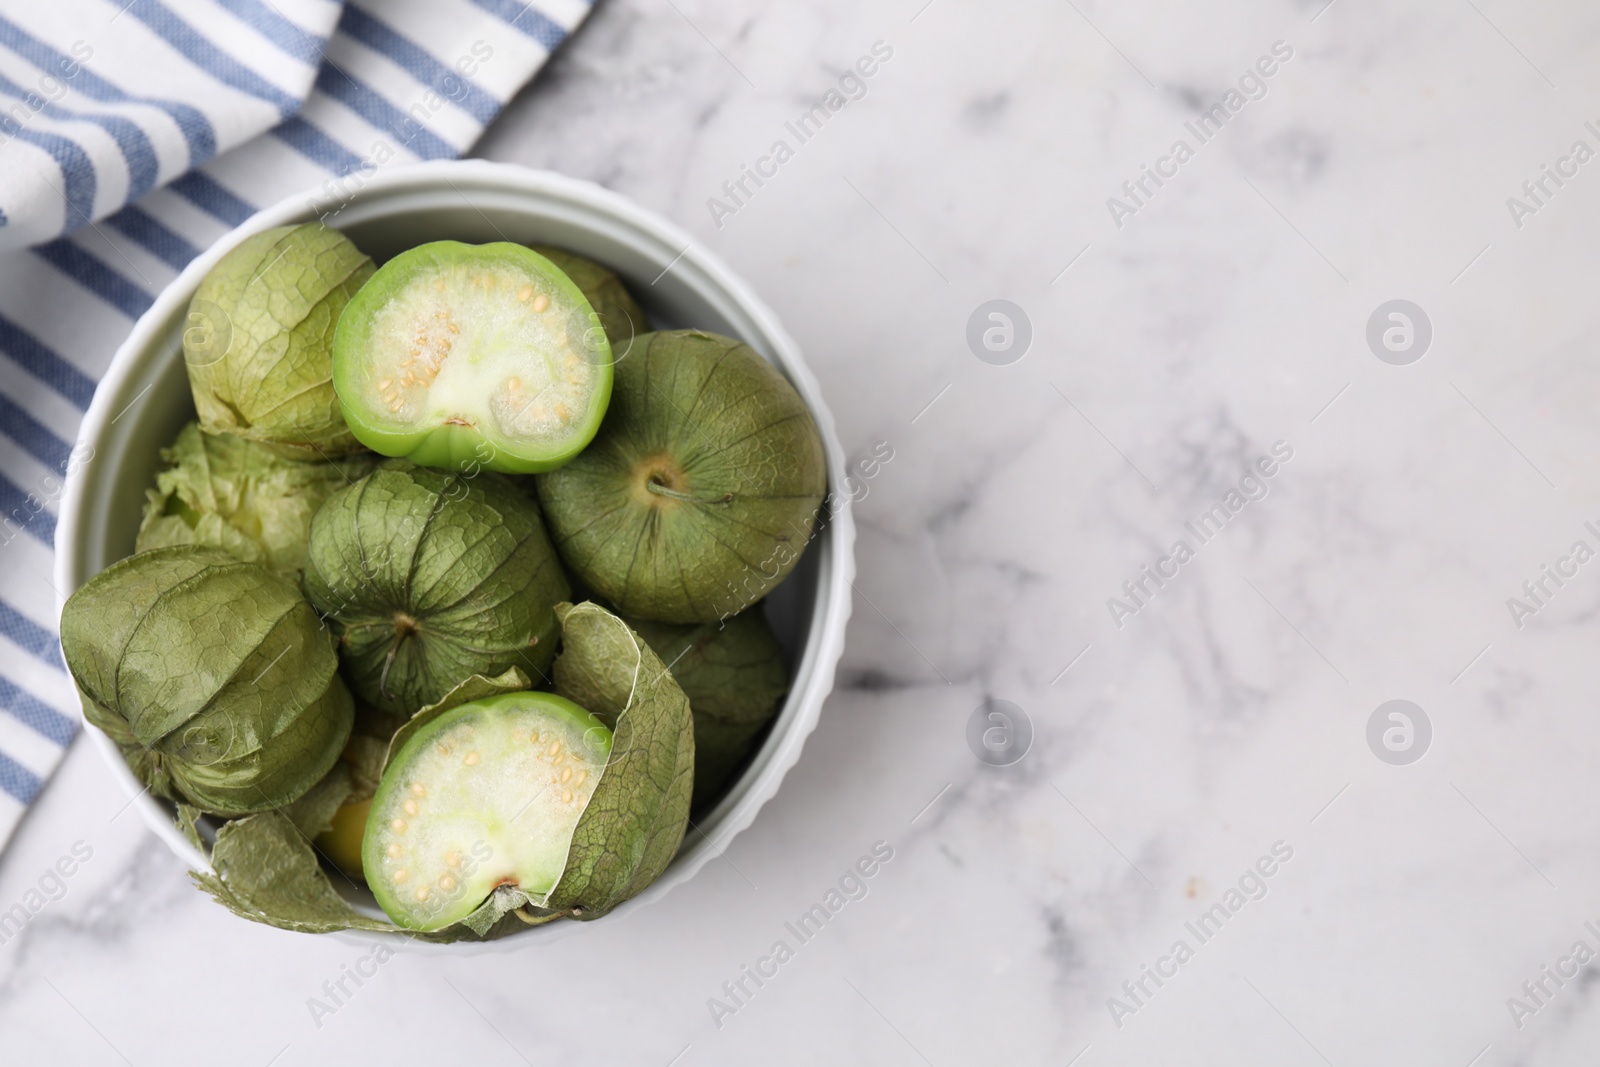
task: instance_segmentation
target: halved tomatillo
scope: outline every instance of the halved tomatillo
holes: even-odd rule
[[[548,259],[524,246],[505,242],[476,245],[441,240],[409,250],[386,262],[343,309],[333,341],[333,380],[347,425],[364,445],[386,456],[405,456],[420,465],[468,471],[538,472],[554,469],[577,455],[596,434],[611,397],[613,358],[601,320],[578,286]]]
[[[597,718],[571,701],[550,693],[523,691],[482,699],[450,709],[420,727],[391,758],[372,803],[362,848],[365,876],[382,909],[399,925],[415,930],[437,930],[466,918],[500,885],[518,888],[535,901],[546,899],[565,869],[573,833],[604,771],[611,751],[612,733]]]

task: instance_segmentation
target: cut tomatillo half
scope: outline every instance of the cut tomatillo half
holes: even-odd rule
[[[372,803],[362,848],[365,876],[381,907],[397,924],[413,930],[437,930],[466,918],[502,885],[518,889],[537,905],[547,899],[564,872],[574,831],[599,782],[611,751],[612,733],[599,719],[568,699],[548,693],[525,691],[490,697],[451,708],[419,726],[392,756]]]
[[[384,455],[406,457],[421,465],[468,471],[539,472],[556,468],[574,457],[594,438],[611,397],[613,359],[602,322],[578,286],[550,260],[526,247],[504,242],[476,245],[441,240],[409,250],[386,262],[356,294],[340,317],[333,343],[333,381],[346,423],[361,443]]]

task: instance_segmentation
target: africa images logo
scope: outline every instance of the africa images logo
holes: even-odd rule
[[[1271,455],[1261,455],[1244,472],[1236,484],[1196,517],[1184,523],[1185,536],[1175,540],[1168,553],[1155,561],[1154,565],[1144,564],[1134,577],[1123,582],[1121,588],[1125,598],[1108,597],[1105,604],[1118,630],[1124,627],[1126,619],[1135,616],[1153,600],[1157,592],[1179,576],[1182,567],[1196,557],[1198,548],[1216,538],[1232,519],[1252,503],[1266,498],[1270,492],[1269,482],[1294,455],[1294,448],[1282,439],[1271,445]]]
[[[1273,43],[1269,55],[1263,55],[1237,79],[1237,87],[1228,89],[1222,98],[1201,112],[1197,120],[1184,121],[1184,129],[1197,142],[1193,146],[1183,136],[1174,141],[1167,154],[1156,159],[1154,166],[1142,164],[1139,176],[1122,182],[1122,196],[1109,196],[1106,202],[1112,224],[1119,230],[1151,200],[1159,189],[1180,173],[1180,168],[1196,157],[1198,148],[1215,139],[1229,121],[1250,103],[1264,99],[1269,93],[1269,80],[1294,56],[1294,48],[1282,40]]]
[[[1186,934],[1194,940],[1193,946],[1185,936],[1176,939],[1167,953],[1157,958],[1153,965],[1141,964],[1139,975],[1122,983],[1121,996],[1109,996],[1106,1002],[1111,1018],[1117,1029],[1123,1028],[1126,1019],[1142,1010],[1165,984],[1179,975],[1181,968],[1195,958],[1198,949],[1216,938],[1227,924],[1251,903],[1263,900],[1270,891],[1270,880],[1294,857],[1294,847],[1285,840],[1279,839],[1237,878],[1235,885],[1228,888],[1219,900],[1193,920],[1183,924]]]
[[[767,153],[757,158],[753,166],[741,162],[738,174],[722,183],[721,196],[707,197],[706,206],[716,229],[722,229],[727,219],[742,210],[768,181],[777,177],[781,168],[795,157],[798,148],[816,137],[832,119],[850,104],[864,99],[869,93],[869,82],[894,55],[894,48],[881,38],[873,43],[869,51],[838,75],[835,87],[831,87],[793,120],[783,123],[787,137],[779,137],[770,145]]]
[[[742,964],[736,977],[722,982],[721,997],[708,997],[705,1005],[717,1029],[722,1029],[728,1018],[738,1014],[766,984],[777,977],[782,967],[794,959],[799,949],[817,937],[829,921],[849,904],[865,899],[870,890],[870,881],[895,857],[895,851],[887,841],[880,839],[871,845],[870,854],[861,856],[836,879],[836,886],[830,886],[819,901],[812,904],[793,921],[786,921],[783,928],[795,940],[792,946],[787,938],[776,939],[766,954],[758,958],[753,966]]]

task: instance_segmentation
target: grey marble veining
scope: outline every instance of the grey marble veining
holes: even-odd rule
[[[1582,141],[1600,151],[1600,14],[1582,4],[1289,2],[1176,5],[1090,3],[668,4],[605,0],[576,39],[487,134],[481,154],[594,179],[668,216],[729,261],[775,308],[819,374],[852,455],[893,448],[858,507],[860,591],[838,689],[784,789],[726,855],[653,909],[509,956],[389,959],[330,1016],[307,1007],[367,949],[243,924],[196,893],[79,743],[0,864],[0,907],[21,898],[77,840],[94,854],[0,958],[0,1042],[17,1062],[123,1063],[557,1062],[653,1064],[973,1063],[1592,1064],[1600,1023],[1593,963],[1560,985],[1545,977],[1581,941],[1600,952],[1599,720],[1600,562],[1585,563],[1518,625],[1506,603],[1600,524],[1600,363],[1594,357],[1600,159],[1586,162],[1519,219],[1508,203]],[[881,839],[894,851],[868,888],[728,1015],[711,1006],[848,867]],[[879,40],[893,51],[852,101],[727,215],[708,206]],[[970,314],[997,296],[1020,304],[1034,328],[1030,351],[1009,366],[980,362],[964,339]],[[991,698],[1023,707],[1035,737],[1020,763],[986,767],[966,746],[968,717]],[[1422,306],[1434,335],[1420,362],[1390,366],[1368,349],[1367,318],[1396,297]],[[1424,759],[1393,767],[1368,749],[1368,717],[1397,697],[1424,708],[1434,732]],[[1294,452],[1213,537],[1186,531],[1281,441]],[[1188,130],[1279,42],[1293,54],[1205,141]],[[1186,539],[1194,555],[1136,605],[1122,589]],[[1161,185],[1125,193],[1182,139],[1193,151]]]

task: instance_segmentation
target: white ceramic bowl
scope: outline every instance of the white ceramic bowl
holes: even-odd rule
[[[817,382],[771,311],[720,261],[663,219],[592,183],[483,160],[429,163],[379,172],[337,199],[317,191],[295,196],[255,215],[190,264],[154,301],[116,354],[81,425],[79,444],[92,447],[92,457],[68,478],[58,520],[56,586],[68,596],[95,573],[132,552],[146,488],[153,484],[160,449],[195,415],[180,347],[186,309],[202,279],[224,254],[261,229],[323,218],[380,262],[419,243],[448,238],[474,243],[501,240],[558,245],[595,259],[617,272],[659,328],[696,327],[741,338],[779,367],[809,405],[825,443],[831,487],[826,512],[831,513],[794,572],[766,601],[767,614],[790,656],[793,688],[760,752],[725,799],[689,833],[680,852],[660,879],[606,921],[658,899],[724,850],[778,789],[816,723],[833,680],[851,607],[854,527],[843,485],[845,458]],[[190,866],[204,868],[207,860],[180,834],[166,806],[144,793],[108,736],[86,724],[92,740],[149,825]],[[514,947],[587,923],[545,925],[480,947]]]

